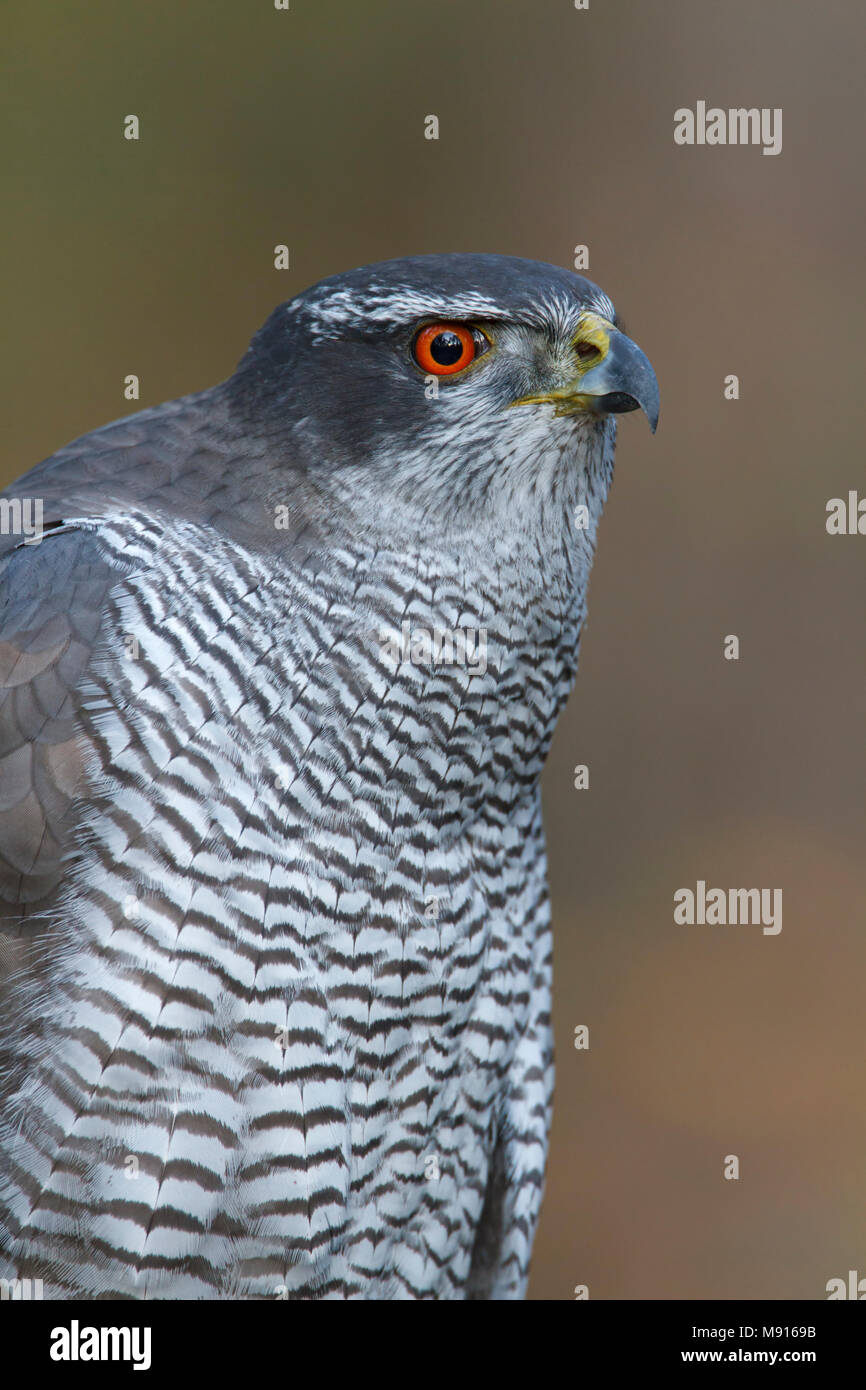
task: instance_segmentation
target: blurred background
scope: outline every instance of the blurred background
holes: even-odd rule
[[[866,487],[863,463],[863,17],[857,0],[594,0],[581,12],[568,0],[438,0],[438,4],[294,0],[287,12],[253,0],[90,0],[47,9],[18,2],[5,9],[6,69],[0,96],[4,184],[3,484],[72,438],[124,413],[210,385],[228,374],[272,306],[325,275],[390,256],[437,251],[497,251],[571,265],[576,244],[659,373],[663,416],[655,439],[637,415],[621,420],[615,484],[602,527],[577,687],[558,731],[544,779],[556,945],[557,1094],[547,1193],[534,1260],[531,1298],[560,1301],[587,1284],[591,1299],[824,1298],[827,1279],[866,1269],[866,1121],[864,1117],[864,537],[826,534],[826,501]],[[766,937],[757,926],[676,926],[672,894],[701,878],[710,886],[783,889],[783,932]],[[783,152],[766,158],[758,147],[676,147],[673,111],[707,106],[783,108]],[[124,401],[123,378],[140,375],[141,401]],[[290,246],[291,269],[273,269],[275,244]],[[723,659],[725,635],[740,636],[740,661]],[[140,141],[123,139],[125,115],[139,115]],[[589,765],[590,788],[574,790],[574,765]],[[740,1180],[723,1179],[727,1154],[739,1156]],[[439,116],[440,140],[424,140],[426,115]],[[724,378],[739,376],[740,400],[724,399]],[[589,1026],[590,1050],[574,1050],[576,1026]]]

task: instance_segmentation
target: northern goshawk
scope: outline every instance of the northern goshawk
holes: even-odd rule
[[[656,376],[598,287],[566,269],[508,257],[460,254],[399,259],[330,278],[276,309],[226,383],[109,424],[63,449],[6,490],[0,544],[0,890],[3,1058],[0,1146],[0,1277],[43,1277],[45,1297],[506,1299],[523,1296],[542,1190],[551,1100],[551,938],[538,781],[557,718],[573,682],[597,526],[612,476],[616,413],[641,406],[656,427]]]

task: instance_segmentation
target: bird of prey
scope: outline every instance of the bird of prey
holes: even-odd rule
[[[45,1298],[296,1299],[513,1299],[523,1297],[543,1185],[552,1088],[550,924],[538,777],[575,674],[589,571],[612,470],[617,413],[641,407],[656,428],[656,375],[598,287],[571,271],[509,256],[457,254],[399,259],[333,276],[276,308],[226,382],[99,428],[38,465],[5,492],[0,557],[0,919],[2,998],[0,1277],[43,1278]]]

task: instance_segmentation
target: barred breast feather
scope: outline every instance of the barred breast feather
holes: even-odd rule
[[[523,1291],[541,1190],[551,1091],[550,939],[538,778],[557,714],[573,678],[583,594],[565,583],[508,584],[514,556],[489,552],[471,564],[431,543],[409,552],[349,536],[287,549],[278,559],[218,523],[186,518],[130,485],[123,505],[88,509],[111,461],[100,454],[101,477],[75,495],[38,545],[8,546],[2,564],[2,890],[6,918],[0,1272],[44,1278],[47,1297],[457,1298],[518,1296]],[[485,632],[486,667],[395,662],[385,637],[413,629]],[[134,421],[118,429],[126,467],[134,472]],[[54,464],[38,482],[49,498],[65,488]],[[179,415],[193,435],[199,403]]]

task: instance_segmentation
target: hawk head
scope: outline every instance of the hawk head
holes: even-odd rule
[[[609,474],[617,413],[641,408],[654,431],[660,406],[656,376],[645,354],[618,328],[616,312],[607,296],[589,280],[560,267],[499,255],[451,254],[392,260],[330,277],[277,308],[255,338],[228,387],[248,430],[266,432],[269,450],[281,451],[309,476],[332,479],[341,490],[422,511],[514,507],[557,490],[563,479],[594,470]]]

